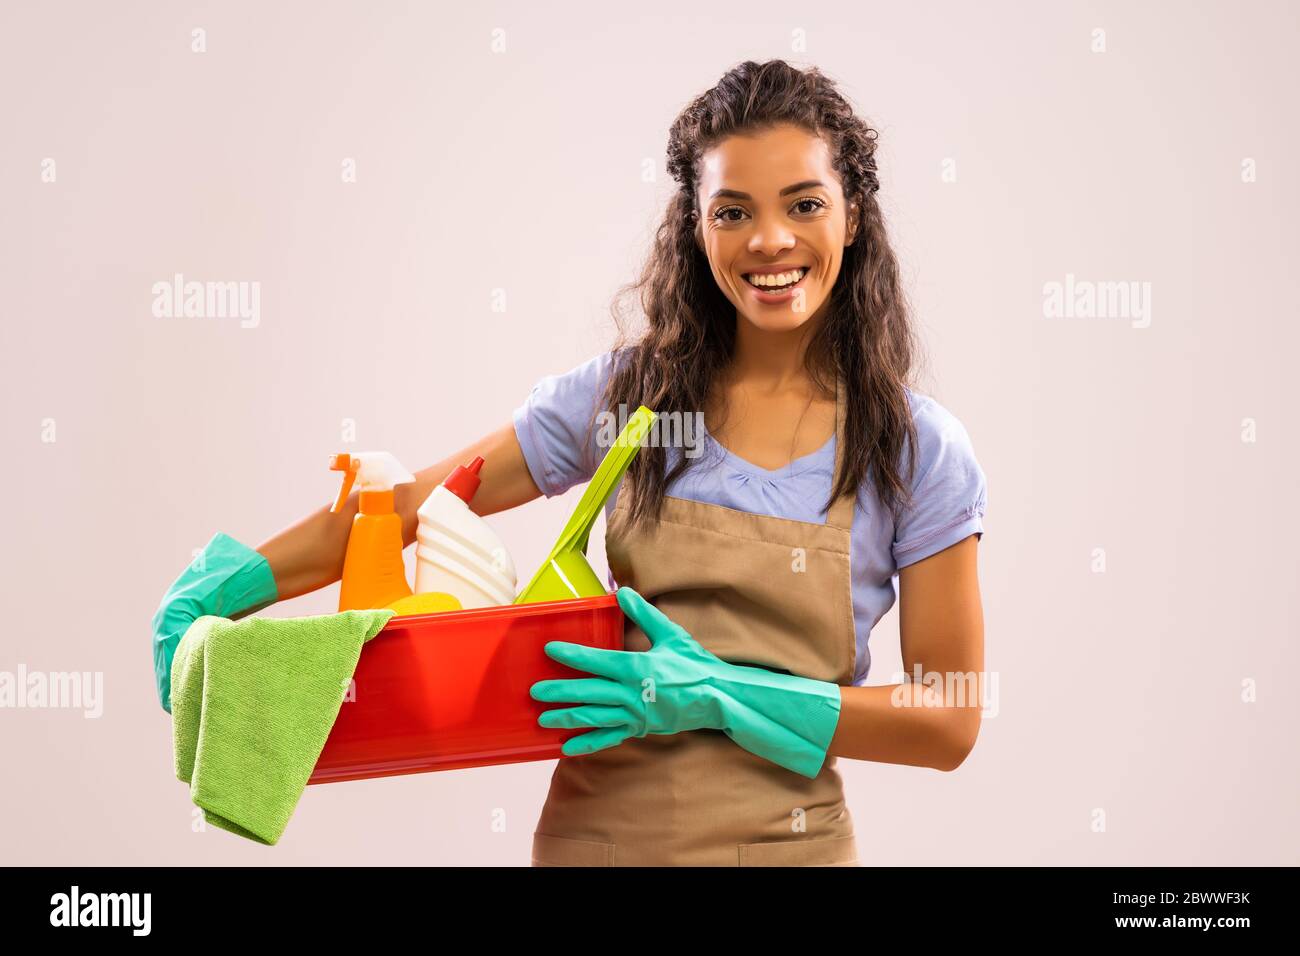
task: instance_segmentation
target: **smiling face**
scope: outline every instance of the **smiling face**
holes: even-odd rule
[[[781,125],[768,130],[730,136],[702,154],[696,203],[701,214],[696,236],[707,256],[716,282],[743,317],[764,331],[788,331],[821,314],[840,270],[844,248],[854,236],[849,209],[833,166],[827,141],[795,125]]]

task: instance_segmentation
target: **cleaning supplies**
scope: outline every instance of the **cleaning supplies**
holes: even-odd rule
[[[606,593],[605,585],[591,567],[585,554],[593,524],[639,450],[657,414],[642,404],[630,418],[599,466],[552,551],[532,579],[515,600],[514,604],[522,604],[598,596]]]
[[[404,469],[394,456],[386,452],[363,452],[355,454],[339,454],[332,457],[330,469],[344,472],[342,487],[330,511],[335,513],[342,508],[355,484],[360,490],[359,509],[350,531],[342,575],[339,610],[382,608],[412,593],[405,576],[401,519],[394,511],[394,485],[415,482],[414,476]]]
[[[541,681],[585,676],[549,658],[543,648],[553,640],[610,650],[623,650],[625,617],[614,594],[599,597],[522,606],[508,605],[436,614],[394,617],[362,650],[353,677],[354,693],[343,703],[308,783],[312,784],[561,758],[564,741],[577,732],[545,728],[538,721],[547,706],[530,697],[528,688]]]
[[[451,595],[466,609],[511,604],[518,578],[512,559],[500,539],[485,520],[468,507],[481,482],[479,473],[485,460],[479,455],[467,466],[459,465],[431,493],[418,510],[415,587],[417,596],[433,591]]]
[[[381,631],[394,614],[390,610],[370,610],[297,618],[249,618],[235,623],[213,615],[201,616],[189,627],[177,647],[171,672],[175,774],[190,787],[191,800],[204,810],[206,822],[261,843],[276,844],[292,814],[335,723],[362,655],[362,646]]]

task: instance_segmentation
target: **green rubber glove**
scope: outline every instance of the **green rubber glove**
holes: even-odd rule
[[[589,754],[647,734],[669,734],[698,729],[720,729],[742,748],[811,779],[819,773],[839,718],[841,702],[839,685],[750,666],[733,665],[718,658],[631,588],[623,587],[616,594],[623,611],[642,629],[653,646],[645,652],[613,651],[564,642],[549,642],[544,649],[549,658],[596,677],[539,681],[531,687],[531,696],[539,701],[575,703],[581,706],[547,710],[538,717],[539,725],[551,728],[594,728],[591,732],[567,740],[562,749],[566,756]]]
[[[213,615],[233,619],[266,607],[278,600],[278,590],[269,565],[262,555],[219,531],[166,592],[153,619],[153,649],[156,682],[161,706],[171,713],[170,689],[172,662],[180,640],[193,622],[202,616]]]

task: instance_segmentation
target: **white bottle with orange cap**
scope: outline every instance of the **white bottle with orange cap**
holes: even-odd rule
[[[485,460],[477,456],[468,466],[457,466],[429,496],[418,510],[415,593],[441,592],[453,596],[466,609],[510,604],[515,596],[517,577],[513,561],[501,540],[484,519],[472,511],[469,505],[481,482],[479,472]]]

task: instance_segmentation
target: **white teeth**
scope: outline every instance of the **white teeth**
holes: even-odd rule
[[[751,274],[744,277],[751,284],[760,288],[779,288],[795,284],[805,276],[808,270],[807,268],[801,268],[778,274]]]

